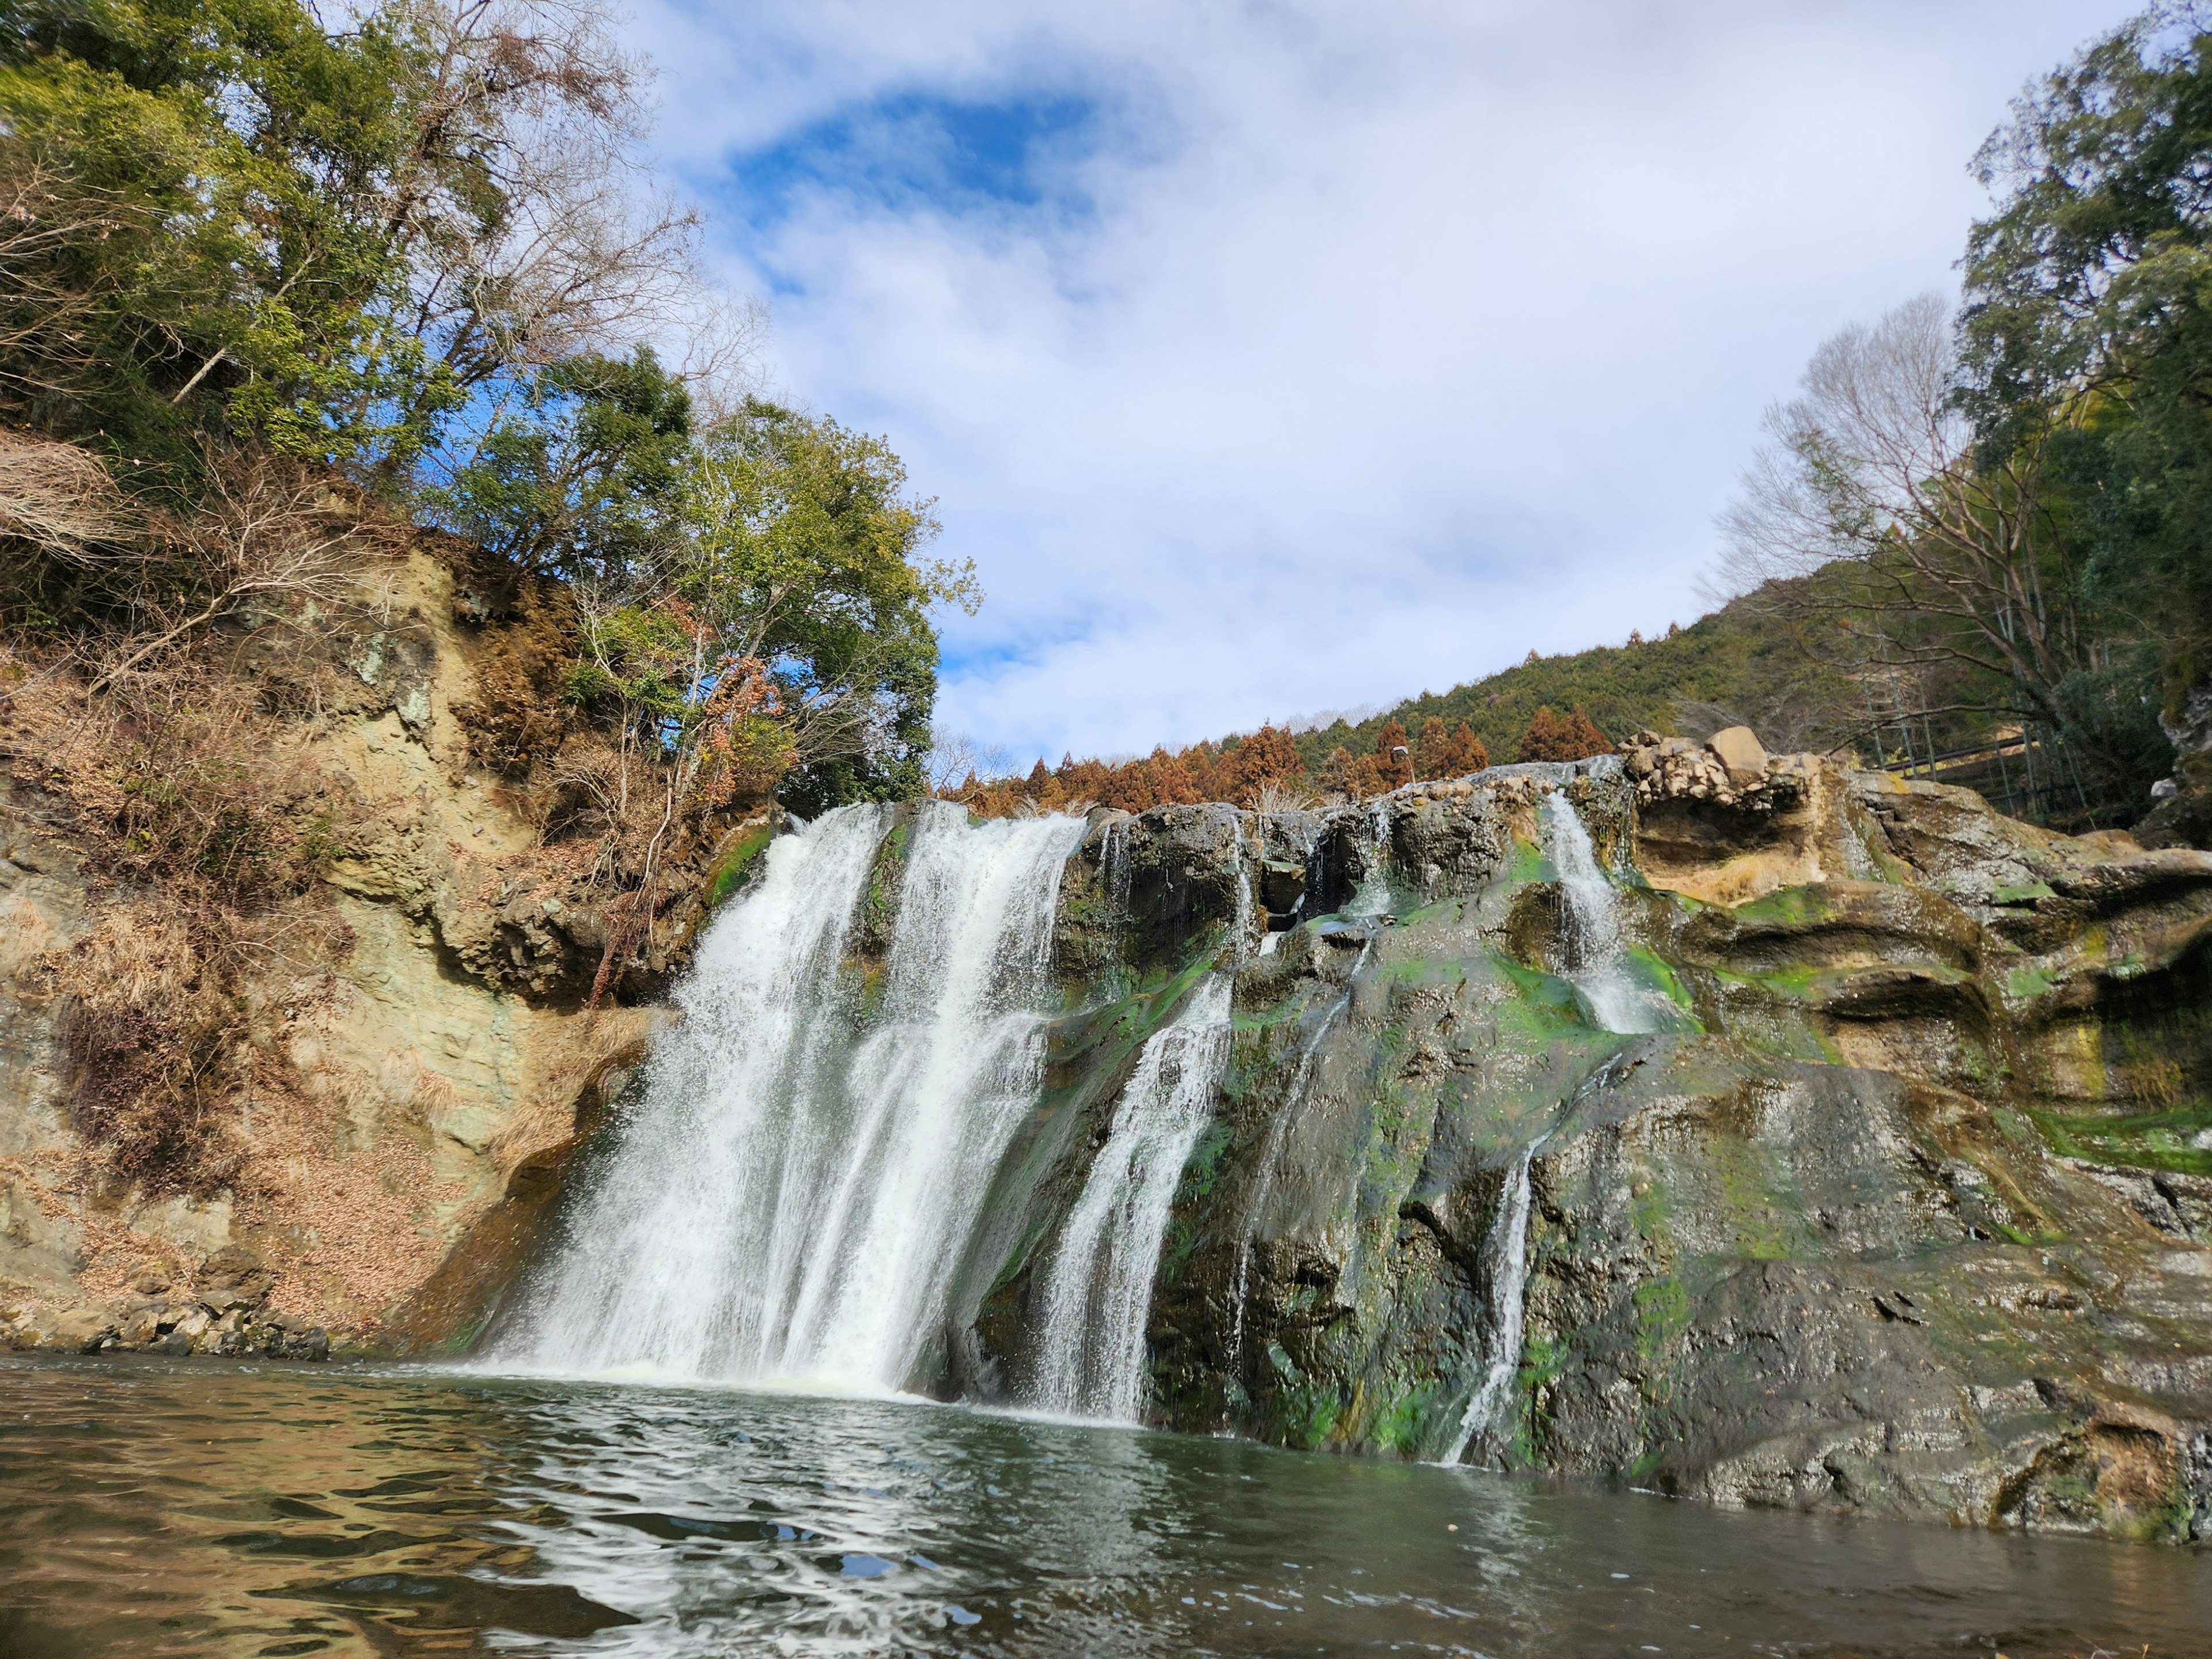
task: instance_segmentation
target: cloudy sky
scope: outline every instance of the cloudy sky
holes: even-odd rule
[[[1980,196],[1966,163],[2021,84],[2136,8],[2088,0],[1571,0],[1358,4],[949,0],[643,0],[635,39],[659,65],[664,156],[708,210],[717,262],[773,311],[768,375],[783,396],[891,440],[945,522],[941,553],[975,560],[990,598],[977,618],[947,617],[942,720],[1017,756],[1127,752],[1459,684],[1540,651],[1569,651],[1696,616],[1695,584],[1759,419],[1826,333],[1930,287],[1947,287]]]

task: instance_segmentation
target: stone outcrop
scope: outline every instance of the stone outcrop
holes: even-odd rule
[[[272,951],[243,983],[238,1077],[225,1131],[237,1168],[213,1187],[155,1188],[106,1174],[97,1154],[64,1033],[66,966],[121,912],[161,923],[162,894],[135,891],[95,868],[70,805],[27,734],[0,730],[0,1346],[308,1353],[341,1346],[422,1350],[463,1340],[527,1243],[560,1171],[658,1017],[651,1005],[718,891],[768,838],[770,822],[712,824],[707,841],[676,848],[665,867],[666,918],[618,963],[610,997],[595,1011],[584,1007],[605,951],[607,922],[590,895],[590,837],[562,839],[560,734],[542,729],[565,657],[554,596],[495,589],[431,547],[398,566],[371,614],[331,635],[308,716],[271,724],[270,772],[324,781],[332,848],[320,883],[283,925],[327,948]],[[241,1249],[252,1251],[269,1282],[224,1286],[210,1279]],[[173,1303],[137,1290],[141,1273],[167,1277]]]
[[[1766,751],[1748,732],[1698,744],[1642,732],[1613,757],[1498,769],[1334,810],[1257,814],[1219,805],[1097,813],[1064,878],[1054,952],[1067,1011],[1048,1029],[1044,1090],[999,1169],[923,1385],[970,1399],[1019,1399],[1030,1373],[1040,1279],[1142,1046],[1210,968],[1235,973],[1235,1036],[1212,1119],[1184,1168],[1149,1317],[1154,1417],[1164,1425],[1355,1451],[1540,1468],[1721,1501],[2178,1540],[2212,1532],[2212,855],[2104,835],[2069,839],[2002,818],[1970,793]],[[448,569],[422,567],[300,759],[351,780],[378,808],[337,849],[321,895],[348,942],[321,978],[258,981],[249,1043],[278,1060],[240,1117],[248,1156],[230,1187],[193,1194],[103,1183],[84,1152],[52,974],[110,904],[52,798],[19,773],[0,809],[0,1338],[22,1346],[318,1356],[332,1340],[422,1352],[465,1340],[489,1313],[644,1046],[649,1008],[582,1006],[607,924],[487,748],[529,743],[526,655],[490,636],[500,606]],[[1642,1000],[1635,1034],[1605,1029],[1570,936],[1570,895],[1545,833],[1570,804],[1621,913],[1616,970]],[[628,994],[649,998],[775,825],[729,824],[688,856],[683,905],[623,969]],[[854,933],[856,984],[879,968],[904,840],[891,833]],[[1518,1290],[1527,1326],[1499,1410],[1470,1419],[1503,1296]],[[1513,1280],[1492,1236],[1526,1175],[1526,1281]]]
[[[2212,1527],[2212,855],[2052,835],[1999,817],[1976,795],[1734,743],[1716,747],[1642,736],[1618,760],[1499,769],[1340,810],[1264,822],[1218,807],[1101,816],[1064,885],[1063,958],[1076,1009],[1053,1033],[1053,1090],[1001,1178],[992,1231],[955,1309],[945,1392],[1017,1398],[1027,1372],[1036,1281],[1137,1048],[1204,964],[1236,965],[1238,1028],[1217,1118],[1187,1167],[1155,1293],[1150,1334],[1158,1421],[1303,1445],[1435,1457],[1451,1449],[1485,1363],[1500,1197],[1528,1154],[1527,1333],[1506,1407],[1473,1435],[1475,1460],[1608,1478],[1710,1500],[2181,1540]],[[1560,957],[1560,898],[1536,812],[1551,791],[1571,798],[1619,884],[1626,965],[1656,1012],[1642,1036],[1601,1030]],[[1263,956],[1264,929],[1294,924]]]
[[[2174,772],[2154,788],[2154,808],[2136,827],[2135,836],[2147,847],[2202,847],[2212,845],[2212,681],[2194,687],[2183,696],[2178,708],[2161,715],[2160,725],[2175,750]]]

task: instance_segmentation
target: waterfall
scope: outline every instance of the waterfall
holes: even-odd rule
[[[1232,858],[1236,880],[1233,961],[1242,963],[1250,953],[1254,912],[1253,874],[1240,812],[1233,821]],[[1262,834],[1261,855],[1266,848]]]
[[[1282,1103],[1270,1123],[1258,1165],[1257,1180],[1240,1229],[1236,1273],[1233,1284],[1230,1370],[1235,1375],[1241,1366],[1254,1229],[1259,1224],[1261,1211],[1272,1191],[1273,1176],[1288,1127],[1310,1091],[1322,1043],[1350,1006],[1349,978],[1346,989],[1333,1004],[1304,1045]],[[1351,973],[1355,977],[1371,947],[1371,940],[1363,945]]]
[[[1530,1166],[1541,1138],[1520,1152],[1507,1176],[1480,1256],[1486,1278],[1485,1369],[1456,1428],[1455,1438],[1442,1462],[1458,1464],[1476,1434],[1492,1426],[1509,1396],[1519,1364],[1523,1334],[1527,1263],[1527,1230],[1531,1202]]]
[[[957,805],[923,803],[908,829],[888,951],[876,985],[858,987],[844,960],[862,907],[890,897],[871,891],[890,809],[847,806],[770,845],[757,886],[717,917],[677,999],[684,1018],[655,1046],[641,1104],[624,1117],[616,1150],[571,1214],[562,1245],[534,1279],[493,1361],[592,1373],[630,1366],[699,1379],[813,1381],[866,1390],[902,1388],[941,1323],[947,1289],[998,1162],[1038,1086],[1050,940],[1061,872],[1085,831],[1082,821],[1059,816],[972,825]]]
[[[1559,874],[1564,903],[1559,951],[1561,971],[1582,991],[1595,1022],[1608,1031],[1626,1034],[1662,1030],[1662,1012],[1629,973],[1621,945],[1618,902],[1614,889],[1596,860],[1591,840],[1577,812],[1562,792],[1544,794],[1540,804],[1545,854]]]
[[[1388,795],[1376,799],[1370,815],[1362,823],[1363,870],[1359,884],[1344,907],[1343,914],[1355,917],[1382,916],[1391,909],[1389,862],[1391,811]]]
[[[1170,1211],[1185,1162],[1211,1115],[1212,1096],[1230,1044],[1231,980],[1224,975],[1209,975],[1190,993],[1182,1011],[1148,1040],[1116,1108],[1108,1139],[1097,1156],[1045,1276],[1044,1316],[1034,1384],[1034,1403],[1050,1411],[1113,1420],[1137,1421],[1143,1406],[1146,1319]]]
[[[1128,848],[1131,818],[1124,817],[1108,823],[1103,832],[1100,855],[1100,886],[1111,915],[1120,921],[1127,921],[1132,889],[1132,878]]]

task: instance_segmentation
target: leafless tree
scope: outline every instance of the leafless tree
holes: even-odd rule
[[[1927,294],[1893,310],[1871,326],[1854,325],[1832,337],[1813,355],[1796,399],[1768,410],[1765,441],[1742,478],[1742,496],[1721,519],[1725,546],[1711,589],[1725,597],[1783,583],[1790,605],[1826,611],[1885,665],[1978,670],[2008,689],[2014,705],[2057,726],[2063,720],[2057,688],[2087,659],[2067,543],[2051,519],[2042,482],[2052,431],[2031,432],[2003,455],[1977,454],[1953,400],[1954,362],[1947,307],[1942,297]]]
[[[981,744],[967,733],[940,726],[933,727],[931,747],[923,766],[928,793],[939,797],[951,793],[970,777],[981,779],[1003,775],[1013,769],[1012,753],[1002,747]]]
[[[131,604],[132,623],[111,635],[91,690],[100,692],[224,622],[301,622],[303,611],[343,611],[374,603],[373,569],[404,546],[404,530],[325,473],[261,451],[214,457],[207,470],[207,490],[191,514],[155,520],[128,550],[111,560],[110,577]],[[147,579],[132,583],[134,565]]]
[[[655,337],[686,344],[671,356],[712,383],[748,366],[761,325],[756,307],[716,302],[698,267],[698,216],[654,182],[641,148],[647,124],[643,63],[618,46],[608,10],[596,0],[402,0],[398,16],[416,46],[422,80],[408,94],[415,118],[411,143],[387,182],[383,222],[415,274],[407,328],[429,343],[460,384],[475,386],[588,349],[617,349]]]

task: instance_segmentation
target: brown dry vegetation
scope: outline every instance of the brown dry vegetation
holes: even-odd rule
[[[404,804],[366,797],[361,781],[330,767],[318,738],[359,709],[363,686],[353,659],[364,636],[392,637],[392,580],[410,542],[424,541],[453,568],[473,700],[454,711],[469,738],[465,763],[492,776],[495,802],[536,824],[540,844],[520,858],[486,859],[456,847],[454,862],[483,902],[519,879],[617,903],[628,922],[606,954],[635,945],[686,884],[651,880],[655,865],[697,850],[701,825],[670,823],[661,765],[632,754],[625,787],[610,782],[612,748],[560,695],[574,649],[574,611],[559,583],[518,574],[447,537],[418,538],[299,469],[263,462],[232,471],[225,495],[186,525],[98,517],[112,501],[64,511],[88,477],[71,447],[10,438],[5,460],[29,454],[33,469],[0,468],[0,546],[36,530],[108,599],[103,623],[65,637],[20,631],[0,644],[0,768],[77,850],[93,891],[88,934],[48,963],[80,1127],[109,1179],[147,1191],[209,1192],[237,1181],[243,1153],[225,1127],[252,1087],[271,1088],[268,1060],[249,1059],[253,1000],[280,982],[296,1007],[342,963],[351,942],[320,880],[331,860],[372,839]],[[180,560],[196,573],[189,604],[154,600]]]
[[[315,883],[334,839],[361,817],[362,805],[347,781],[322,775],[252,686],[194,656],[122,677],[95,695],[83,667],[57,653],[44,661],[21,647],[0,646],[0,679],[13,686],[0,710],[0,761],[17,785],[33,790],[83,857],[94,901],[88,935],[49,962],[81,1129],[118,1179],[149,1190],[210,1191],[233,1178],[240,1156],[222,1133],[223,1104],[240,1087],[238,1050],[247,1021],[243,984],[281,971],[310,980],[342,957],[349,939]]]
[[[1485,744],[1465,722],[1449,729],[1441,720],[1430,719],[1414,739],[1395,720],[1384,722],[1370,752],[1354,756],[1340,747],[1310,774],[1290,732],[1267,724],[1249,735],[1194,744],[1173,754],[1158,747],[1146,758],[1117,764],[1065,757],[1058,768],[1048,770],[1041,759],[1027,776],[979,781],[972,773],[942,793],[987,817],[1103,805],[1138,813],[1155,805],[1221,801],[1265,811],[1291,810],[1319,800],[1340,802],[1376,795],[1415,781],[1460,776],[1483,769],[1491,763]]]

